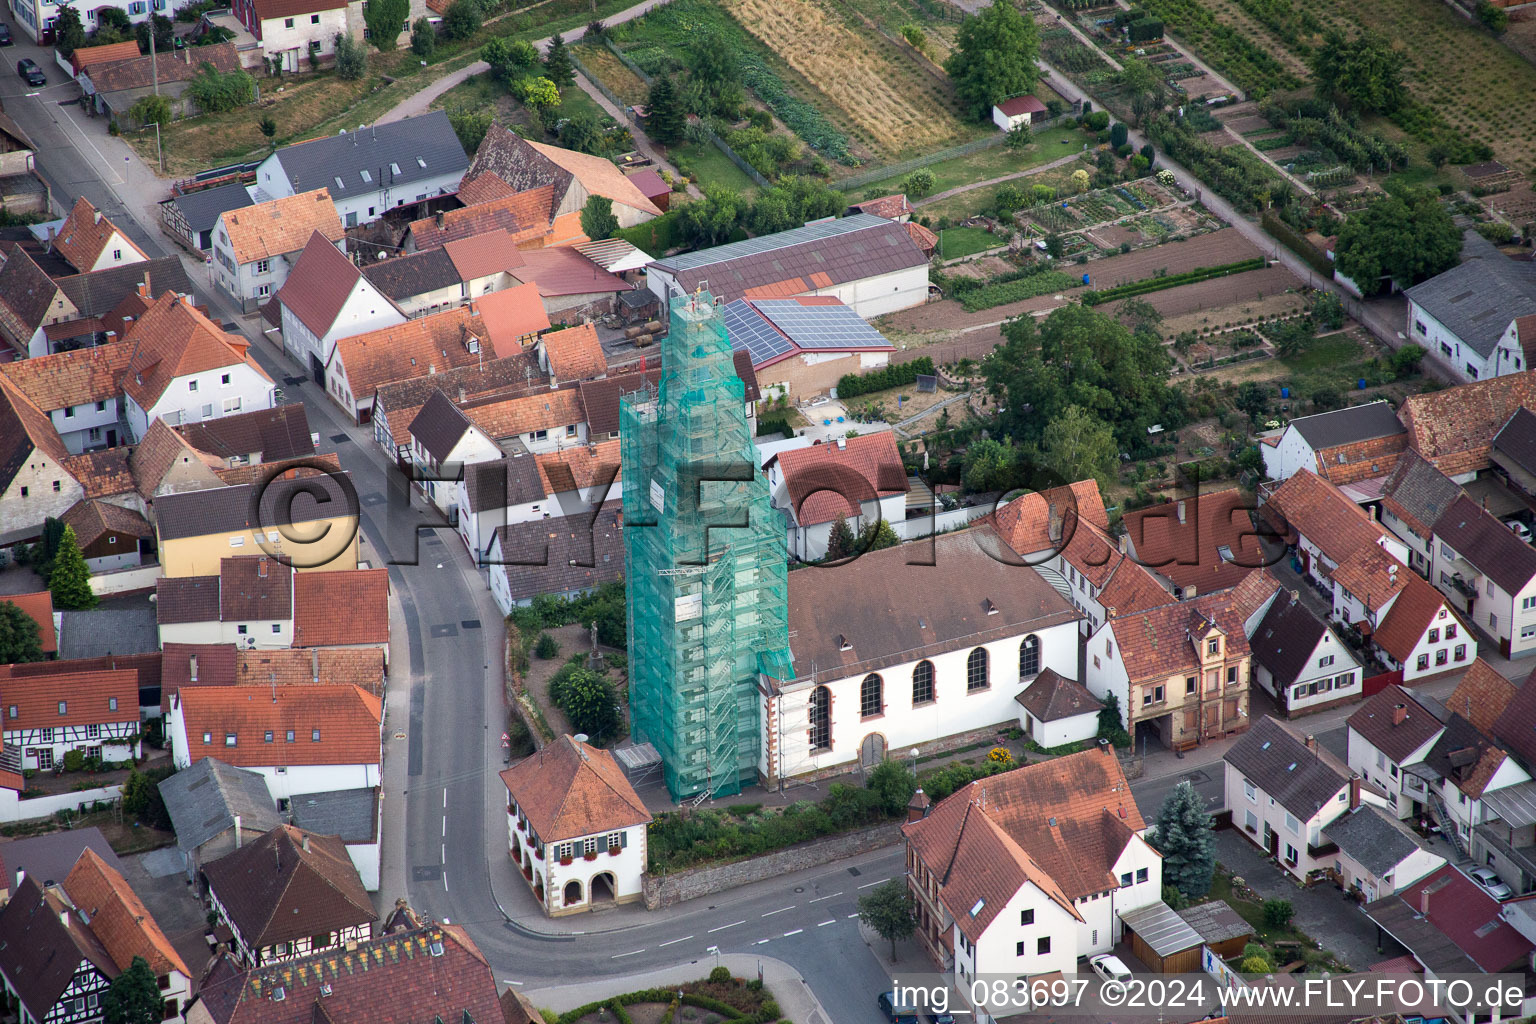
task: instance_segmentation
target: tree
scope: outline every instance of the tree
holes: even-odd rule
[[[242,68],[227,72],[219,72],[211,62],[205,61],[189,83],[187,91],[200,110],[207,113],[227,112],[251,103],[255,95],[255,80]]]
[[[1148,839],[1163,857],[1163,879],[1191,899],[1203,896],[1209,892],[1214,871],[1213,820],[1205,808],[1204,798],[1199,795],[1189,781],[1182,781],[1165,799],[1157,815],[1154,833]]]
[[[618,698],[613,686],[607,677],[587,669],[568,664],[551,680],[550,697],[564,713],[575,731],[586,734],[594,744],[600,744],[617,735],[620,723],[617,707]]]
[[[412,52],[417,56],[423,59],[430,58],[435,49],[436,37],[436,32],[429,19],[424,16],[419,18],[412,24],[411,45]]]
[[[123,785],[123,808],[125,812],[147,827],[165,830],[173,828],[158,783],[175,772],[174,768],[168,765],[161,768],[150,769],[142,772],[133,767]]]
[[[1118,697],[1112,692],[1108,692],[1103,699],[1103,705],[1096,717],[1096,736],[1110,741],[1114,746],[1125,747],[1130,745],[1130,738],[1123,725]]]
[[[560,651],[560,645],[550,633],[541,632],[538,637],[533,649],[535,656],[542,660],[548,660],[557,657]]]
[[[740,82],[740,68],[737,57],[737,48],[724,38],[718,30],[706,29],[698,33],[689,49],[687,65],[692,78],[708,89],[718,90]]]
[[[1252,423],[1257,426],[1266,418],[1269,408],[1269,397],[1264,388],[1254,381],[1246,381],[1238,387],[1233,402],[1234,406],[1246,414]]]
[[[548,108],[556,107],[560,102],[558,89],[549,79],[542,77],[535,77],[523,81],[522,102],[536,112]]]
[[[1418,372],[1421,363],[1426,353],[1424,348],[1412,342],[1405,344],[1392,354],[1391,362],[1394,372],[1399,379],[1411,376]]]
[[[1106,487],[1113,476],[1118,460],[1119,447],[1110,426],[1076,405],[1069,406],[1049,422],[1042,434],[1040,457],[1041,466],[1066,481],[1093,479]]]
[[[1118,150],[1122,146],[1126,145],[1128,138],[1128,129],[1124,122],[1117,122],[1110,128],[1110,142],[1111,146]]]
[[[706,248],[724,243],[738,230],[748,210],[747,205],[738,193],[722,186],[705,186],[701,199],[677,205],[677,229],[686,243],[695,248]]]
[[[573,63],[561,35],[557,32],[551,39],[543,61],[545,76],[560,88],[565,88],[575,83],[575,72]]]
[[[912,898],[904,878],[893,878],[858,899],[858,911],[861,922],[867,925],[879,935],[890,942],[892,960],[896,959],[896,941],[910,938],[915,932],[916,923]]]
[[[772,187],[760,193],[753,206],[750,218],[751,231],[759,235],[772,233],[797,227],[809,221],[839,214],[848,205],[845,195],[808,176],[786,174],[780,176]]]
[[[1052,232],[1044,239],[1047,255],[1053,259],[1060,259],[1064,253],[1064,241],[1058,233]]]
[[[0,664],[42,661],[42,654],[38,624],[16,605],[8,601],[0,601]]]
[[[169,124],[172,116],[171,100],[166,95],[150,93],[139,98],[128,110],[128,119],[142,126],[156,124],[164,126]]]
[[[900,760],[886,759],[870,771],[865,786],[879,795],[882,804],[887,813],[893,815],[899,814],[908,804],[916,789],[916,780],[910,769]]]
[[[106,29],[123,33],[123,39],[130,38],[127,34],[133,32],[133,26],[127,11],[121,8],[113,7],[100,7],[96,9],[97,30]]]
[[[65,5],[59,7],[55,22],[55,49],[66,59],[70,58],[76,49],[86,45],[86,35],[79,13],[73,6]]]
[[[1339,388],[1330,383],[1319,383],[1309,392],[1308,398],[1317,412],[1328,411],[1342,407],[1345,402]]]
[[[682,139],[686,123],[685,116],[674,83],[669,75],[661,74],[653,80],[648,94],[646,125],[651,137],[664,145],[673,145]]]
[[[497,36],[481,46],[480,57],[489,65],[492,75],[505,86],[511,88],[529,77],[540,67],[538,51],[532,44],[522,40],[512,40]]]
[[[1345,319],[1345,309],[1341,298],[1333,292],[1325,291],[1317,294],[1309,310],[1309,317],[1315,324],[1335,331],[1342,327]]]
[[[444,14],[443,27],[445,35],[452,40],[462,40],[471,38],[481,29],[483,19],[478,0],[453,0]]]
[[[1033,134],[1029,126],[1025,124],[1021,124],[1007,131],[1004,145],[1009,149],[1015,151],[1021,151],[1028,147],[1033,140]]]
[[[274,119],[269,115],[263,117],[259,123],[259,128],[264,137],[268,139],[274,138],[277,130],[277,125]]]
[[[49,584],[55,608],[63,610],[81,610],[95,607],[98,599],[90,587],[90,572],[81,553],[73,527],[66,526],[49,578]]]
[[[1080,193],[1086,191],[1089,187],[1091,181],[1089,173],[1086,169],[1079,168],[1072,173],[1071,178],[1072,183],[1075,190]]]
[[[1294,908],[1290,901],[1281,899],[1266,899],[1263,904],[1263,913],[1265,924],[1273,928],[1286,928],[1294,915]]]
[[[143,957],[135,955],[129,968],[113,980],[105,995],[103,1005],[105,1024],[157,1024],[164,1016],[164,1004],[156,978],[148,963]]]
[[[1010,440],[981,439],[972,443],[967,449],[962,462],[961,482],[966,491],[976,493],[1009,489],[1015,477],[1018,458],[1018,453]]]
[[[449,112],[448,116],[451,124],[465,152],[474,153],[479,147],[494,120],[494,116],[492,110],[458,108]]]
[[[389,52],[395,49],[402,26],[408,22],[410,10],[409,0],[371,0],[364,8],[363,15],[369,38],[375,48],[381,52]]]
[[[135,37],[142,53],[149,53],[151,48],[151,26],[153,26],[154,49],[158,52],[163,53],[171,49],[174,43],[174,23],[168,18],[157,13],[149,19],[135,26]]]
[[[834,561],[843,559],[854,553],[856,539],[845,515],[839,512],[830,529],[827,552],[824,560]]]
[[[921,198],[931,193],[937,182],[932,171],[926,168],[920,168],[910,173],[902,182],[902,191],[910,198],[916,199]]]
[[[619,227],[619,221],[612,208],[613,204],[610,198],[593,194],[588,197],[581,214],[581,224],[583,232],[593,241],[600,241],[610,238]]]
[[[1415,189],[1400,195],[1388,194],[1379,197],[1364,210],[1349,217],[1340,228],[1335,249],[1337,270],[1351,279],[1367,296],[1381,292],[1391,280],[1404,289],[1445,271],[1458,263],[1462,237],[1450,214],[1433,192]]]
[[[575,151],[592,154],[602,154],[608,147],[608,137],[594,115],[585,110],[578,110],[569,117],[564,119],[559,128],[559,139],[562,146]]]
[[[345,80],[360,80],[366,72],[366,54],[363,48],[355,42],[349,34],[339,32],[334,38],[334,59],[336,71],[339,77]]]
[[[901,541],[889,522],[882,518],[877,521],[867,524],[860,532],[858,542],[858,549],[861,553],[865,553],[880,550],[898,545]]]
[[[969,116],[976,121],[988,120],[994,105],[1011,97],[1031,92],[1038,79],[1039,32],[1032,18],[1023,16],[1014,3],[995,3],[964,19],[957,33],[955,48],[943,66],[954,83],[956,95]]]
[[[1330,32],[1313,56],[1313,67],[1319,96],[1330,95],[1342,103],[1350,103],[1364,111],[1390,113],[1401,105],[1406,96],[1402,79],[1407,60],[1387,39],[1367,32],[1350,41],[1338,32]]]
[[[1508,14],[1504,9],[1496,6],[1486,0],[1479,0],[1476,9],[1478,20],[1495,35],[1501,35],[1506,31],[1508,23]]]

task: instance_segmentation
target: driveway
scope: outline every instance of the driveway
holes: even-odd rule
[[[1346,900],[1340,890],[1327,883],[1308,888],[1302,887],[1263,856],[1259,850],[1234,830],[1228,829],[1216,833],[1215,846],[1217,860],[1265,898],[1289,900],[1295,909],[1294,924],[1302,931],[1315,939],[1322,937],[1319,948],[1326,948],[1353,970],[1365,970],[1370,964],[1401,954],[1401,950],[1379,951],[1375,927],[1352,900]]]

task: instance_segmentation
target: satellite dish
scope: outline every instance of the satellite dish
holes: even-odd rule
[[[388,258],[388,253],[382,250],[380,250],[376,255],[376,259],[381,260]]]

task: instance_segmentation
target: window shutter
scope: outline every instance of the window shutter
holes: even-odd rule
[[[622,849],[627,848],[628,842],[628,837],[627,830],[625,830],[620,832],[620,848]]]

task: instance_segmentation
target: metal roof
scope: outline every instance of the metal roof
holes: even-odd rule
[[[747,352],[757,368],[800,350],[893,350],[892,344],[848,306],[838,303],[806,305],[794,299],[738,299],[723,306],[724,318],[733,349]]]
[[[246,186],[238,182],[176,196],[170,200],[186,219],[193,232],[210,231],[222,213],[255,205]]]
[[[723,317],[728,335],[733,349],[747,351],[755,367],[793,352],[795,346],[768,321],[760,315],[746,299],[739,299],[723,307]]]
[[[1529,781],[1485,793],[1481,799],[1484,808],[1512,828],[1519,828],[1536,823],[1536,781]]]
[[[862,230],[886,226],[892,222],[867,214],[859,214],[843,218],[811,223],[801,227],[659,260],[656,265],[670,271],[682,271],[705,267],[749,256],[762,254],[802,243],[827,239]]]
[[[572,247],[603,269],[615,274],[627,271],[640,269],[653,262],[653,258],[632,244],[622,239],[612,238],[606,240],[583,242]]]
[[[287,146],[275,151],[274,156],[295,193],[326,187],[335,202],[443,175],[461,176],[470,163],[445,111],[439,110],[389,123],[363,127],[358,130]]]
[[[1166,957],[1202,945],[1202,938],[1188,923],[1161,900],[1148,906],[1122,913],[1120,917],[1123,923],[1137,934],[1160,957]]]

